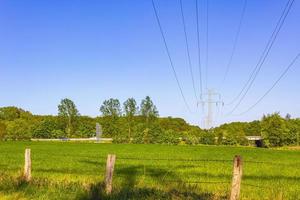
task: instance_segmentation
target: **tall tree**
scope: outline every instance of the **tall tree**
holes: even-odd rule
[[[146,118],[147,125],[149,123],[150,119],[153,119],[159,116],[159,115],[158,111],[156,107],[149,96],[145,96],[147,97],[143,100],[142,100],[140,108],[141,115]]]
[[[103,118],[103,122],[102,126],[104,134],[109,134],[112,138],[112,136],[116,136],[120,134],[120,127],[119,122],[120,124],[119,116],[121,115],[121,111],[120,104],[119,100],[117,99],[110,98],[110,99],[104,101],[101,107],[100,106],[100,111],[102,114]]]
[[[121,115],[121,111],[120,104],[119,100],[117,99],[110,98],[109,100],[105,100],[100,108],[100,111],[104,117],[105,116],[118,117]]]
[[[264,117],[263,118],[261,123],[262,125],[262,135],[265,139],[265,143],[270,146],[282,146],[286,144],[288,134],[289,130],[288,131],[287,125],[285,119],[280,116],[279,113],[273,113],[275,114],[268,115]]]
[[[137,104],[134,98],[129,98],[124,102],[123,107],[128,127],[128,131],[129,143],[131,140],[131,136],[132,128],[134,121],[134,116],[137,114],[138,110]]]
[[[69,99],[65,98],[64,100],[63,98],[58,106],[58,115],[62,117],[67,120],[67,126],[66,131],[69,137],[74,133],[75,129],[75,125],[77,117],[80,115],[73,101]]]

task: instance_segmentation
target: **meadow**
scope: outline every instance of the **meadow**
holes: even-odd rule
[[[106,144],[59,142],[0,142],[0,199],[8,200],[13,199],[77,199],[81,200],[94,199],[228,199],[231,185],[233,159],[234,155],[241,155],[243,159],[243,176],[241,190],[241,199],[289,199],[293,200],[300,199],[300,150],[269,149],[246,147],[214,146],[155,145],[145,144]],[[116,162],[113,180],[113,191],[111,195],[106,195],[103,191],[103,183],[107,154],[117,154]],[[24,162],[24,148],[30,148],[32,156],[32,181],[28,184],[21,179]]]

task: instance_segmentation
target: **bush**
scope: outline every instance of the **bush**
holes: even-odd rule
[[[17,119],[13,121],[9,121],[7,124],[7,134],[5,138],[9,139],[18,140],[27,140],[31,138],[32,136],[32,127],[34,126],[34,122],[32,121],[30,122],[26,120],[22,119]]]
[[[200,140],[198,141],[202,144],[210,145],[215,144],[215,135],[213,133],[206,131],[202,131],[200,135]]]
[[[3,139],[5,137],[6,133],[6,127],[5,123],[4,123],[0,121],[0,139]]]

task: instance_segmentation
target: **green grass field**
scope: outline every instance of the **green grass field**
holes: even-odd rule
[[[156,145],[115,144],[74,143],[46,142],[0,142],[0,199],[78,199],[82,200],[91,199],[228,199],[230,191],[232,172],[232,162],[234,155],[241,155],[244,161],[241,194],[241,199],[300,199],[300,151],[263,149],[240,147],[210,146],[178,146]],[[106,159],[108,153],[112,153],[117,155],[113,184],[113,193],[109,196],[104,195],[102,182],[104,178]],[[20,179],[24,162],[24,151],[27,147],[31,148],[32,156],[32,181],[28,184]]]

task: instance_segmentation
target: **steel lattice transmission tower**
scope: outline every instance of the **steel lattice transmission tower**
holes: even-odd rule
[[[212,89],[207,89],[207,92],[202,94],[201,95],[201,99],[200,104],[201,104],[205,114],[204,121],[204,127],[207,129],[209,129],[213,127],[214,125],[214,113],[215,109],[213,108],[218,108],[219,106],[223,107],[224,105],[224,103],[221,98],[221,94],[216,92]]]

